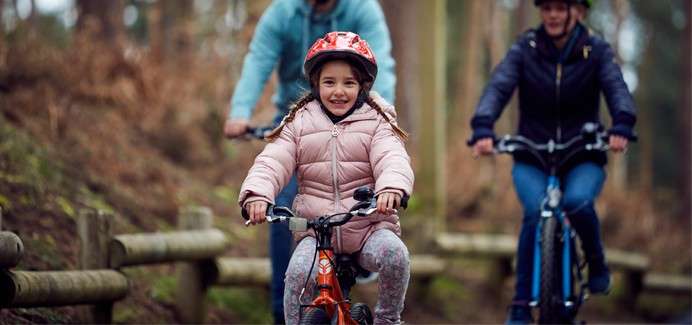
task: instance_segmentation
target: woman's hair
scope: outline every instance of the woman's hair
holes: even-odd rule
[[[293,120],[298,110],[299,110],[313,100],[318,99],[319,79],[324,63],[314,69],[309,81],[313,91],[305,94],[292,105],[289,111],[284,117],[279,125],[266,136],[267,141],[273,141],[278,138],[285,125]],[[403,140],[408,140],[408,134],[398,126],[396,122],[387,115],[379,104],[368,94],[366,97],[365,102],[378,112],[391,126],[396,134]],[[369,92],[374,81],[369,80],[365,80],[367,75],[358,64],[354,64],[351,60],[342,60],[347,62],[351,67],[355,78],[361,86],[361,91]]]

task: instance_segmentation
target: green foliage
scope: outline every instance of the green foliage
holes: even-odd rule
[[[213,192],[214,196],[221,200],[225,202],[235,202],[236,199],[237,201],[238,194],[238,190],[237,188],[233,188],[226,186],[218,186],[213,189]]]
[[[33,233],[29,236],[24,235],[21,237],[24,245],[24,251],[29,252],[37,258],[40,265],[44,265],[45,269],[50,270],[61,270],[68,269],[68,262],[66,259],[56,258],[56,256],[60,256],[63,254],[58,249],[55,238],[50,234],[45,234]],[[24,264],[25,260],[20,261],[20,268],[27,268]],[[37,263],[35,261],[31,263]]]
[[[238,320],[241,323],[253,323],[268,324],[272,322],[268,292],[260,288],[212,288],[208,293],[207,298],[211,305],[231,311],[243,318]]]
[[[429,296],[426,300],[426,304],[437,309],[446,319],[455,319],[459,317],[459,306],[468,305],[470,304],[473,297],[471,292],[470,292],[456,279],[444,276],[438,276],[433,279],[429,289]]]
[[[175,296],[177,285],[177,281],[174,276],[158,275],[154,281],[151,291],[151,298],[157,301],[170,304],[175,302]]]

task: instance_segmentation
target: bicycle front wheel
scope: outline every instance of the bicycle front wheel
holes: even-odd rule
[[[302,325],[314,325],[331,324],[331,320],[329,316],[325,310],[321,308],[311,307],[306,310],[306,311],[302,318],[300,319],[299,324]]]
[[[561,319],[562,309],[560,290],[560,264],[558,258],[560,250],[559,230],[556,218],[545,218],[543,221],[541,235],[541,266],[539,308],[539,323],[548,324],[553,324],[560,323]]]

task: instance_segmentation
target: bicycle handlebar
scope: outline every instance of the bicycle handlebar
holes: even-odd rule
[[[525,137],[518,135],[507,135],[494,141],[494,152],[511,154],[518,151],[525,151],[530,153],[542,163],[545,168],[550,167],[543,158],[542,153],[546,153],[550,155],[556,155],[561,153],[565,153],[557,166],[561,165],[577,153],[584,150],[589,151],[609,151],[608,138],[608,132],[604,131],[595,123],[586,123],[583,127],[581,133],[564,143],[557,143],[552,139],[544,144],[538,144]]]
[[[348,222],[353,216],[367,216],[373,213],[377,210],[377,198],[369,187],[362,187],[355,190],[354,197],[358,202],[348,212],[322,216],[314,220],[310,220],[298,216],[288,207],[268,205],[265,220],[270,223],[289,221],[289,229],[293,231],[302,231],[319,226],[333,227],[340,226]],[[247,227],[250,223],[249,216],[246,209],[242,207],[241,212],[242,217],[246,220],[245,224]],[[403,196],[400,206],[405,209],[407,209],[408,195]],[[342,216],[345,217],[335,221],[331,220],[331,218]]]
[[[253,139],[264,140],[267,134],[269,134],[274,128],[274,126],[268,125],[266,126],[248,127],[246,130],[244,137],[247,139]]]

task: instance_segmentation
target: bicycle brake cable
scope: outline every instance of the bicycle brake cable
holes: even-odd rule
[[[312,271],[314,267],[318,252],[318,248],[319,244],[317,238],[315,238],[315,252],[313,255],[313,259],[311,263],[311,267],[307,275],[306,280],[300,294],[298,298],[299,303],[302,307],[303,304],[302,299],[308,285],[308,283],[311,277]],[[299,313],[301,312],[299,309]],[[301,315],[299,315],[300,319]]]

